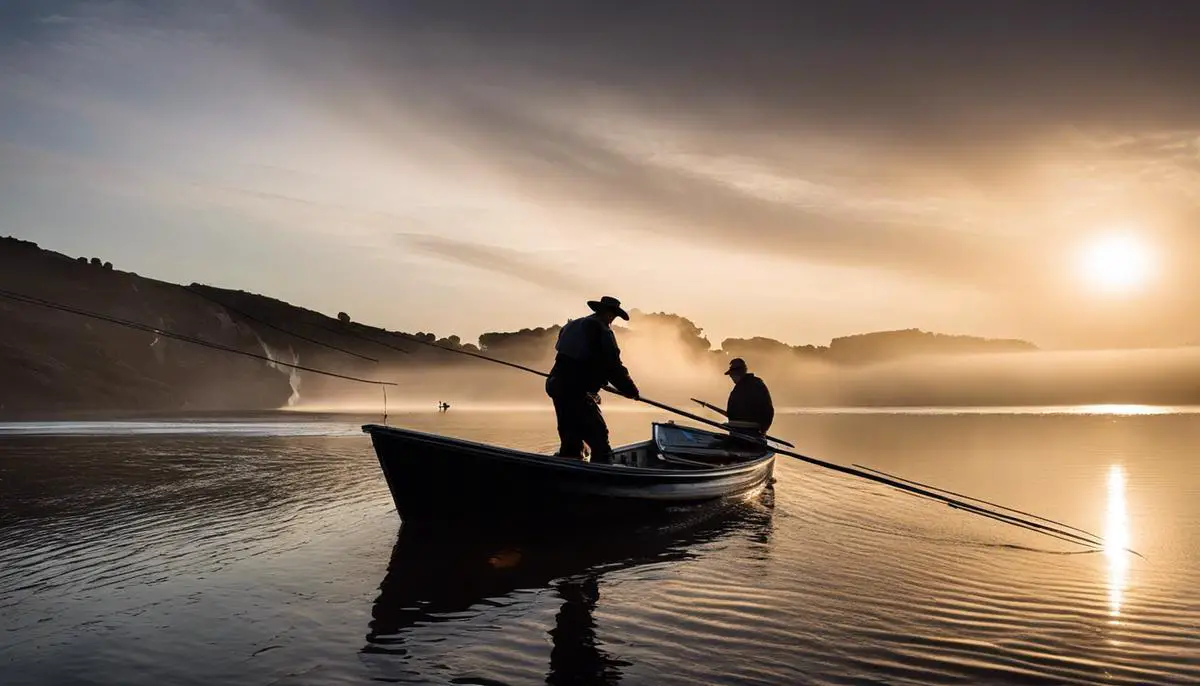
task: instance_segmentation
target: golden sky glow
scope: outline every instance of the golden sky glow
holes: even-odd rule
[[[798,343],[824,343],[836,335],[900,328],[1028,339],[1050,347],[1173,345],[1200,342],[1200,110],[1190,66],[1197,43],[1170,12],[1109,8],[1082,21],[1068,9],[995,6],[927,17],[919,6],[887,5],[866,16],[834,4],[761,13],[720,3],[622,20],[617,14],[570,3],[539,10],[431,3],[303,4],[250,0],[218,9],[206,3],[167,2],[151,12],[144,3],[119,0],[43,11],[31,2],[4,22],[11,38],[0,49],[0,230],[73,255],[97,256],[145,276],[242,288],[395,328],[463,335],[557,323],[578,314],[587,298],[611,292],[633,308],[684,313],[713,338],[762,335]],[[1102,231],[1116,216],[1129,228],[1123,245]]]

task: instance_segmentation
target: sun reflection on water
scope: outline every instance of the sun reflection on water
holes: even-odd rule
[[[1107,482],[1107,498],[1105,532],[1105,554],[1108,559],[1108,579],[1110,616],[1119,617],[1129,569],[1129,553],[1125,551],[1130,547],[1131,541],[1125,497],[1125,475],[1122,465],[1110,465]]]

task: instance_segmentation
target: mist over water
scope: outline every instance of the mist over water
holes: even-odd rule
[[[100,683],[140,684],[527,683],[977,683],[1174,684],[1200,681],[1200,605],[1191,594],[1200,582],[1200,474],[1189,448],[1200,440],[1200,418],[1193,414],[1108,413],[1082,407],[1077,413],[970,413],[783,414],[776,431],[816,457],[877,468],[1030,511],[1101,533],[1113,542],[1108,550],[1092,553],[860,481],[782,460],[770,496],[724,517],[660,532],[600,531],[573,539],[424,538],[400,527],[369,442],[358,426],[379,416],[282,414],[0,424],[0,655],[5,684]],[[395,425],[544,452],[557,444],[550,412],[458,411],[392,415]],[[644,439],[653,413],[608,412],[615,443]],[[1126,544],[1147,559],[1118,552]]]
[[[1024,407],[1102,405],[1200,406],[1200,348],[1180,348],[1164,350],[1047,351],[983,354],[923,355],[875,364],[841,365],[777,355],[746,357],[751,369],[768,383],[777,408],[867,407]],[[444,352],[436,365],[418,367],[381,366],[370,371],[373,377],[397,383],[387,389],[387,404],[394,411],[418,411],[444,401],[463,409],[541,410],[549,406],[542,379],[533,374]],[[724,373],[727,357],[681,345],[668,339],[642,338],[623,348],[623,359],[644,396],[694,410],[693,396],[723,406],[732,386]],[[297,410],[382,413],[383,393],[379,387],[345,383],[324,383],[320,390],[305,394],[294,405]],[[519,363],[546,372],[553,366],[552,356],[539,359],[518,359]],[[606,409],[628,408],[629,401],[605,394]]]

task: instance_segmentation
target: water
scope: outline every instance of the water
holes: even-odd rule
[[[0,425],[0,684],[84,684],[601,683],[668,684],[1200,683],[1200,470],[1191,451],[1200,436],[1200,414],[1068,413],[954,414],[922,413],[783,415],[774,428],[814,456],[883,469],[1095,530],[1146,555],[1145,560],[1114,550],[1092,553],[886,489],[783,459],[773,494],[726,517],[636,536],[624,531],[564,540],[413,536],[401,528],[361,423],[378,418],[284,414],[237,418]],[[452,412],[392,416],[392,424],[537,450],[553,449],[552,416],[536,413]],[[652,414],[610,412],[616,441],[642,440]]]

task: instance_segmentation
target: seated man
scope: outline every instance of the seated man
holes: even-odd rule
[[[553,401],[560,438],[559,456],[581,459],[584,442],[590,449],[594,463],[611,463],[611,451],[608,428],[599,408],[598,391],[609,383],[627,397],[638,399],[638,390],[622,362],[611,324],[617,316],[629,320],[618,299],[606,296],[600,300],[587,302],[594,314],[567,323],[560,332],[556,345],[557,356],[546,383],[546,391]]]
[[[740,429],[759,434],[765,434],[773,423],[774,409],[769,390],[763,381],[748,370],[745,361],[740,358],[733,358],[726,373],[735,384],[728,398],[726,413],[731,428]]]

